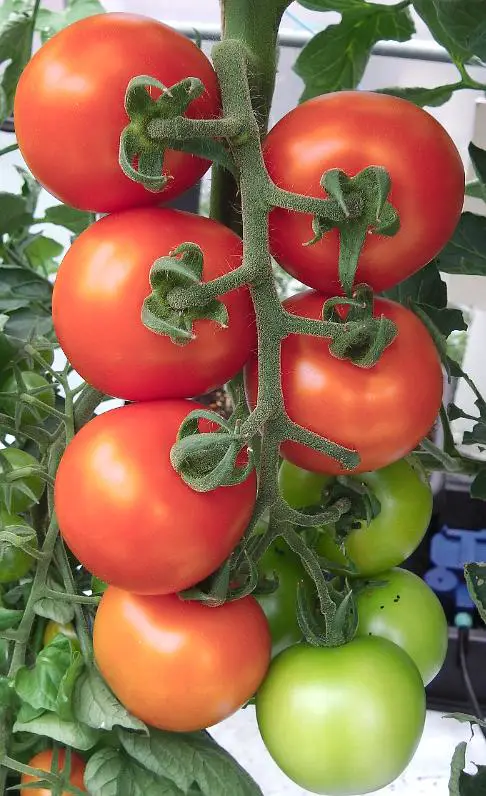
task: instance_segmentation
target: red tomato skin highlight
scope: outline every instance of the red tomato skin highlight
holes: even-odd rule
[[[124,98],[129,81],[139,75],[149,75],[168,87],[186,77],[198,77],[205,85],[205,93],[190,104],[185,115],[194,118],[207,118],[220,116],[220,96],[217,78],[210,62],[195,44],[168,26],[147,17],[126,13],[106,13],[85,18],[60,31],[38,50],[25,68],[17,87],[14,110],[16,133],[22,155],[34,175],[49,192],[62,201],[79,209],[106,213],[142,205],[151,205],[172,200],[195,183],[209,169],[210,162],[187,153],[167,150],[162,168],[171,178],[162,192],[153,193],[124,175],[118,161],[120,136],[129,119],[124,107]]]
[[[132,592],[147,594],[172,593],[192,586],[212,573],[232,551],[245,531],[252,513],[256,491],[256,479],[253,471],[243,483],[203,493],[192,490],[172,467],[169,456],[181,422],[189,412],[203,406],[194,402],[175,400],[134,404],[102,413],[83,427],[67,447],[58,469],[55,484],[55,509],[62,535],[73,553],[88,570],[101,580]]]
[[[392,237],[369,234],[362,249],[355,284],[366,282],[377,292],[390,288],[415,272],[436,256],[452,235],[461,214],[464,196],[464,167],[453,141],[439,123],[426,111],[403,99],[372,92],[356,91],[341,91],[320,96],[303,103],[283,117],[270,132],[263,143],[264,158],[270,176],[279,187],[309,196],[325,197],[320,181],[324,172],[337,167],[351,177],[370,165],[383,166],[391,177],[391,190],[388,198],[400,215],[400,230]],[[270,213],[270,242],[272,253],[281,266],[306,285],[333,295],[343,292],[338,277],[339,236],[336,229],[327,232],[319,242],[306,246],[314,237],[311,215],[275,208]]]
[[[195,338],[184,345],[178,345],[165,335],[158,334],[145,327],[141,319],[143,301],[151,292],[149,276],[153,262],[187,241],[197,244],[204,251],[203,281],[208,281],[239,267],[242,256],[242,241],[235,233],[215,221],[188,213],[164,208],[138,208],[103,218],[83,232],[70,247],[59,269],[54,288],[53,303],[53,322],[60,345],[73,366],[90,384],[108,395],[129,400],[144,401],[165,398],[193,397],[207,392],[224,383],[241,370],[256,340],[254,313],[248,289],[244,287],[229,292],[221,298],[228,311],[228,323],[226,329],[212,320],[199,320],[194,323]]]
[[[256,600],[250,596],[215,607],[209,607],[195,601],[184,601],[173,595],[150,597],[130,594],[109,586],[102,598],[94,624],[94,652],[98,667],[115,694],[131,713],[146,723],[161,729],[179,732],[193,731],[212,726],[232,714],[253,696],[265,676],[270,660],[271,638],[267,620]]]

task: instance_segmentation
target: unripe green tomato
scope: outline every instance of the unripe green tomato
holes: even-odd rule
[[[359,796],[384,787],[401,774],[412,758],[422,735],[425,718],[425,693],[420,673],[408,655],[396,645],[386,639],[366,636],[334,648],[297,644],[285,650],[273,660],[265,678],[256,695],[256,712],[259,729],[264,742],[273,759],[292,780],[307,791],[328,796]]]
[[[34,561],[32,557],[21,549],[12,545],[7,542],[0,542],[0,583],[7,583],[18,580],[26,575],[32,566]],[[1,509],[0,514],[1,528],[6,530],[10,526],[18,525],[29,527],[27,522],[20,516],[9,513]]]
[[[55,396],[54,389],[43,376],[33,371],[26,371],[21,374],[21,380],[24,386],[26,392],[33,389],[44,388],[35,394],[35,397],[48,407],[54,407],[55,401]],[[8,395],[0,395],[0,410],[11,417],[15,417],[16,413],[16,407],[18,400],[19,387],[14,374],[11,374],[0,386],[0,393],[5,393]],[[22,403],[21,422],[25,425],[36,425],[39,421],[44,419],[49,413],[41,407],[37,406],[32,408],[26,404]],[[8,394],[12,394],[10,398]]]
[[[303,582],[310,590],[311,580],[305,571],[299,558],[289,547],[283,539],[277,539],[268,549],[259,561],[258,566],[260,575],[272,580],[276,577],[278,581],[278,586],[273,592],[265,594],[255,595],[263,610],[269,623],[272,639],[272,657],[284,649],[302,640],[303,636],[297,620],[297,590],[299,582]]]
[[[310,472],[299,467],[284,459],[279,469],[278,479],[280,491],[283,497],[291,507],[297,509],[320,504],[323,488],[332,480],[332,476],[328,476],[318,473]]]
[[[448,641],[448,623],[439,599],[424,581],[412,572],[397,568],[374,577],[375,582],[383,581],[383,585],[375,585],[371,584],[357,595],[358,619],[358,636],[379,636],[390,640],[402,648],[412,659],[420,671],[425,685],[431,682],[441,669],[447,653]]]
[[[50,620],[46,626],[43,637],[43,645],[44,647],[51,643],[58,635],[63,635],[72,641],[74,646],[79,649],[79,641],[73,624],[69,623],[63,624]]]
[[[32,475],[10,482],[10,503],[7,503],[7,489],[5,484],[0,484],[0,506],[5,508],[13,513],[20,513],[24,512],[40,499],[43,493],[45,484],[42,478],[38,475]],[[23,469],[27,467],[33,467],[38,466],[38,462],[33,456],[26,452],[13,447],[0,450],[0,473],[3,469],[3,460],[6,460],[13,470]],[[26,485],[35,496],[35,498],[30,497],[19,488],[21,484]]]
[[[432,511],[432,493],[429,485],[407,461],[403,459],[377,471],[362,474],[352,477],[370,488],[381,504],[380,513],[368,524],[362,520],[360,527],[350,532],[345,541],[345,553],[355,565],[359,575],[374,575],[399,565],[411,555],[421,542],[428,527]],[[332,560],[332,548],[327,538],[323,534],[317,544],[316,551]]]

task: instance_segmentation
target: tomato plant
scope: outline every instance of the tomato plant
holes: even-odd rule
[[[317,648],[304,644],[287,649],[273,661],[264,682],[257,693],[256,706],[258,725],[267,749],[283,771],[302,788],[331,796],[349,796],[376,790],[390,783],[405,769],[413,755],[421,738],[425,719],[425,694],[419,672],[413,662],[399,647],[385,639],[362,637],[342,646],[331,648]]]
[[[44,481],[40,475],[32,474],[11,481],[7,483],[0,483],[0,503],[4,505],[13,513],[24,512],[37,502],[43,494],[44,488]],[[30,454],[13,446],[0,451],[0,472],[16,474],[14,473],[25,468],[38,467],[38,461]],[[6,468],[3,461],[7,463]]]
[[[48,409],[44,409],[43,404],[47,407],[53,407],[55,402],[55,396],[53,388],[41,374],[33,371],[25,371],[20,374],[18,382],[14,374],[9,375],[0,385],[0,410],[13,417],[16,417],[17,396],[24,391],[42,403],[40,405],[36,403],[32,408],[25,403],[20,406],[19,413],[20,423],[27,425],[34,425],[40,420],[45,419],[48,415]]]
[[[148,724],[163,729],[184,732],[209,727],[230,715],[252,697],[264,677],[269,663],[271,642],[268,624],[262,610],[252,596],[216,607],[208,607],[195,602],[180,600],[176,595],[156,596],[136,596],[110,586],[103,597],[94,622],[94,646],[96,662],[112,690],[131,712]]]
[[[348,361],[338,359],[330,353],[328,341],[306,335],[290,335],[282,343],[282,383],[285,408],[290,418],[300,425],[345,447],[357,450],[361,460],[355,472],[375,470],[387,465],[409,453],[430,430],[437,417],[442,398],[443,380],[439,357],[428,331],[413,313],[397,303],[377,297],[374,302],[374,316],[382,314],[395,322],[399,330],[397,338],[372,368],[360,368]],[[284,457],[304,469],[332,474],[344,471],[337,462],[322,454],[294,442],[284,442],[280,451]],[[320,293],[308,291],[286,300],[284,305],[287,311],[295,315],[319,319],[325,299]],[[252,357],[246,368],[248,396],[251,404],[255,405],[257,386],[257,359]],[[420,384],[419,392],[412,389],[412,380]],[[400,425],[394,419],[400,415]]]
[[[259,574],[271,582],[277,580],[277,587],[272,591],[258,595],[257,599],[263,609],[269,624],[272,637],[272,654],[276,655],[284,649],[302,640],[302,633],[297,620],[297,589],[300,581],[310,587],[310,581],[298,557],[283,540],[276,540],[263,555],[259,562]]]
[[[71,751],[70,762],[70,784],[85,792],[84,779],[85,762],[80,756]],[[46,772],[54,772],[55,768],[55,760],[53,751],[49,750],[45,750],[34,757],[28,762],[30,766]],[[51,790],[43,787],[39,788],[27,787],[20,790],[21,796],[50,796]],[[66,758],[65,750],[61,749],[57,754],[57,771],[62,772],[65,766]],[[37,779],[23,773],[22,778],[22,785],[34,783]],[[62,796],[69,796],[69,791],[63,791]]]
[[[150,75],[168,87],[185,78],[197,77],[205,84],[205,93],[190,104],[186,114],[193,118],[217,116],[220,108],[218,83],[210,62],[198,47],[177,32],[155,20],[133,14],[113,13],[94,16],[74,23],[48,41],[34,56],[22,74],[15,97],[15,125],[20,149],[30,169],[44,187],[62,201],[80,209],[106,213],[140,205],[148,205],[172,199],[195,183],[210,166],[208,161],[180,151],[168,150],[163,159],[163,172],[171,176],[163,193],[154,193],[131,181],[121,171],[118,161],[120,135],[128,120],[123,103],[128,82],[137,75]]]
[[[459,81],[443,87],[336,94],[301,105],[266,135],[276,75],[278,30],[289,0],[223,0],[222,35],[209,60],[200,48],[154,20],[127,14],[95,15],[48,37],[71,19],[98,8],[97,0],[55,13],[27,0],[17,0],[1,37],[7,68],[0,73],[0,103],[5,116],[11,111],[14,86],[24,66],[14,107],[20,149],[34,174],[20,171],[20,194],[0,193],[0,444],[35,456],[14,490],[5,458],[0,495],[8,510],[17,492],[31,500],[17,529],[1,526],[0,555],[32,543],[32,576],[11,568],[2,593],[0,647],[0,690],[0,791],[28,789],[19,776],[40,777],[25,761],[54,744],[80,750],[87,761],[80,787],[93,794],[167,792],[259,796],[260,788],[205,730],[255,696],[261,734],[276,760],[301,786],[336,796],[374,790],[398,776],[412,755],[424,726],[424,680],[440,665],[440,623],[432,608],[422,611],[423,635],[396,605],[421,603],[410,585],[390,595],[385,586],[374,618],[375,579],[382,579],[418,545],[430,519],[431,497],[426,477],[435,469],[468,475],[476,497],[486,497],[484,466],[467,445],[483,443],[486,406],[471,380],[479,419],[458,449],[448,422],[459,409],[442,407],[443,447],[432,430],[442,401],[443,367],[459,379],[462,371],[447,358],[447,335],[466,326],[460,309],[449,306],[441,273],[482,272],[481,218],[465,213],[448,244],[462,201],[463,170],[449,137],[425,111],[389,95],[397,91],[425,106],[448,99],[457,88],[486,90],[468,66],[482,57],[477,14],[464,15],[455,1],[440,11],[440,43],[450,43]],[[413,34],[411,9],[403,2],[371,11],[368,3],[342,3],[341,20],[304,47],[295,65],[307,97],[360,82],[378,29],[396,30],[403,41]],[[210,220],[157,206],[194,184],[212,161]],[[282,278],[271,256],[320,291],[281,301]],[[450,788],[456,793],[484,778],[462,772],[463,746],[455,754]],[[62,225],[71,244],[54,281],[61,246],[37,225]],[[485,197],[484,153],[474,145],[469,153],[478,178],[469,190]],[[470,564],[466,573],[471,594],[484,612],[483,571]],[[39,213],[40,182],[64,202]],[[65,368],[51,358],[57,335],[67,357]],[[45,484],[45,498],[26,486],[33,473]],[[45,43],[26,65],[35,30]],[[58,630],[74,621],[79,647]],[[433,33],[439,19],[414,2]],[[104,412],[109,395],[131,404]],[[354,591],[362,608],[357,634]],[[273,579],[276,590],[253,599]]]
[[[95,223],[75,241],[63,261],[56,281],[53,300],[54,325],[61,346],[76,370],[94,386],[111,395],[132,400],[151,400],[157,398],[188,397],[199,395],[227,381],[239,371],[248,357],[255,340],[254,319],[250,298],[246,287],[225,295],[224,302],[228,312],[228,322],[224,328],[213,320],[199,320],[194,323],[194,338],[184,345],[178,345],[162,334],[157,334],[144,326],[140,317],[143,301],[150,294],[149,273],[154,261],[188,240],[201,247],[204,257],[204,280],[210,280],[220,276],[241,264],[242,240],[231,231],[209,219],[169,209],[143,208],[109,216]]]
[[[338,168],[353,176],[370,164],[379,163],[387,169],[391,179],[390,200],[400,214],[400,229],[391,239],[381,235],[368,235],[361,252],[356,281],[369,283],[377,292],[388,289],[412,274],[432,259],[449,239],[459,219],[463,204],[464,186],[464,170],[460,156],[451,138],[429,113],[402,99],[377,93],[342,91],[317,97],[298,106],[281,119],[270,132],[264,141],[264,158],[271,178],[283,188],[311,196],[323,195],[320,180],[323,173],[332,168]],[[307,285],[327,293],[340,292],[337,269],[338,237],[336,231],[326,232],[322,239],[311,245],[306,245],[313,239],[312,216],[275,207],[270,218],[271,250],[277,261],[296,278]],[[424,179],[417,181],[415,169],[423,174]]]
[[[18,580],[26,575],[34,563],[33,557],[19,547],[15,546],[7,541],[0,541],[0,583],[7,583]],[[28,529],[28,524],[22,517],[10,513],[4,510],[0,510],[0,530],[12,530],[14,533],[14,526],[24,526]]]
[[[55,507],[62,534],[66,542],[81,563],[100,579],[130,591],[151,594],[175,592],[193,585],[213,572],[233,549],[245,530],[251,515],[255,498],[255,474],[242,483],[205,493],[195,492],[182,481],[170,463],[169,455],[182,421],[196,404],[175,400],[135,404],[105,412],[84,426],[67,448],[57,473],[55,488]]]
[[[446,616],[438,598],[422,579],[411,572],[397,568],[380,574],[373,581],[379,581],[381,585],[370,584],[358,594],[357,599],[359,621],[358,634],[362,636],[371,635],[387,638],[405,650],[416,664],[426,685],[438,674],[444,662],[448,644],[448,628]]]

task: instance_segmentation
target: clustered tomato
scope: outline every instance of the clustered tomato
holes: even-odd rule
[[[97,389],[116,397],[139,401],[200,395],[226,382],[240,370],[248,358],[255,339],[254,315],[248,290],[242,287],[225,295],[223,300],[228,312],[227,328],[205,320],[194,322],[194,339],[183,346],[175,344],[167,337],[149,330],[141,323],[140,312],[144,299],[150,294],[149,273],[153,262],[162,254],[167,254],[186,240],[199,245],[204,255],[203,280],[209,281],[239,266],[242,258],[242,241],[235,233],[210,219],[170,209],[140,208],[108,216],[95,223],[80,235],[68,251],[61,265],[56,279],[53,298],[53,322],[60,345],[76,370]]]
[[[303,103],[283,117],[267,135],[263,147],[265,162],[270,176],[279,187],[309,196],[324,196],[320,181],[324,172],[338,167],[351,177],[370,165],[380,165],[386,168],[391,179],[390,201],[400,214],[400,229],[392,238],[374,234],[367,236],[358,264],[357,283],[366,282],[376,291],[388,289],[412,274],[431,260],[448,241],[459,219],[464,199],[464,171],[460,155],[448,134],[430,114],[408,101],[384,94],[360,91],[342,91],[321,96]],[[273,255],[280,265],[304,284],[332,295],[341,291],[337,272],[339,238],[335,229],[328,232],[317,242],[307,245],[314,237],[311,215],[275,208],[270,215],[270,243]]]
[[[347,448],[357,450],[361,461],[355,472],[376,470],[408,454],[428,432],[436,419],[442,398],[443,379],[439,356],[427,329],[412,311],[395,302],[380,298],[375,298],[374,316],[383,315],[395,322],[399,334],[372,368],[359,368],[349,361],[337,358],[330,353],[329,340],[307,335],[289,335],[282,343],[282,385],[285,408],[290,418],[300,425]],[[283,456],[304,469],[333,474],[343,473],[344,469],[336,460],[296,442],[284,442],[281,451]],[[327,297],[314,291],[307,291],[284,301],[285,307],[292,314],[315,319],[322,317],[322,309]],[[255,354],[246,365],[247,394],[251,405],[255,406],[258,386],[258,363]],[[415,391],[412,387],[413,382],[420,386]]]
[[[361,521],[342,540],[334,527],[320,527],[306,538],[323,564],[353,567],[359,628],[353,640],[334,649],[304,643],[296,597],[301,586],[313,599],[314,586],[300,560],[283,539],[275,540],[259,561],[259,580],[275,588],[213,607],[178,594],[206,580],[227,560],[243,537],[255,507],[257,480],[254,471],[242,482],[204,492],[191,489],[172,467],[170,456],[182,422],[201,405],[192,400],[244,371],[250,406],[257,404],[258,372],[254,310],[246,287],[222,295],[228,321],[223,325],[205,316],[194,321],[191,339],[183,346],[143,325],[142,308],[151,291],[151,266],[186,242],[198,245],[203,257],[202,283],[224,276],[241,265],[244,245],[238,235],[213,220],[154,205],[170,200],[195,183],[210,165],[206,160],[183,151],[165,150],[161,171],[169,177],[165,189],[152,193],[122,174],[118,158],[120,134],[129,121],[123,102],[128,81],[139,74],[150,75],[168,87],[187,77],[200,78],[205,91],[187,107],[187,117],[210,119],[221,115],[219,84],[209,60],[194,44],[161,23],[133,14],[96,15],[67,27],[41,48],[22,73],[15,100],[15,121],[20,149],[33,173],[49,192],[77,208],[107,214],[78,236],[64,258],[54,287],[53,316],[57,337],[72,366],[97,390],[132,403],[100,414],[78,430],[64,452],[55,480],[54,504],[62,536],[76,558],[92,574],[94,591],[102,595],[92,630],[96,664],[116,696],[137,718],[159,729],[190,733],[223,720],[255,695],[260,734],[277,764],[301,786],[320,794],[360,794],[385,786],[404,770],[420,741],[425,715],[424,685],[440,670],[447,647],[447,624],[439,603],[421,579],[397,567],[415,550],[429,525],[432,503],[430,487],[405,458],[433,427],[441,403],[443,379],[439,356],[426,328],[409,308],[375,296],[372,314],[394,321],[398,335],[373,367],[361,368],[332,354],[328,339],[293,333],[281,341],[282,393],[287,416],[296,424],[358,453],[360,461],[350,477],[373,492],[381,509],[369,522]],[[465,177],[459,155],[447,134],[427,113],[402,100],[379,94],[343,92],[308,101],[282,119],[262,142],[265,165],[276,186],[311,196],[324,196],[319,180],[328,169],[343,169],[350,178],[374,162],[386,168],[391,180],[390,200],[401,218],[396,236],[367,234],[356,274],[376,291],[389,289],[430,261],[447,241],[460,215]],[[270,249],[278,262],[311,289],[284,302],[286,312],[320,320],[326,299],[342,292],[338,270],[338,232],[332,229],[313,241],[312,217],[275,207],[270,214]],[[289,439],[281,445],[280,491],[293,509],[320,508],[344,468],[333,458]],[[0,582],[24,576],[32,562],[18,548],[1,547]],[[9,492],[9,510],[24,512],[40,497],[43,485],[31,476]],[[56,395],[40,373],[21,372],[24,388],[52,407]],[[3,411],[15,416],[18,380],[10,373],[1,386]],[[72,755],[70,783],[83,790],[84,760]],[[77,644],[74,627],[48,624],[44,644],[61,632]],[[40,770],[53,770],[53,752],[45,751],[30,762]],[[21,421],[35,423],[45,410],[23,406]],[[14,467],[28,466],[28,459],[6,452],[1,455]],[[23,518],[2,513],[2,525],[23,524]],[[412,159],[424,176],[417,185],[410,167]],[[350,307],[337,304],[336,311],[344,322]],[[167,303],[172,322],[183,312]],[[66,754],[60,750],[57,768],[63,769]],[[21,790],[44,796],[45,789]]]
[[[60,200],[79,209],[106,213],[142,205],[151,205],[172,199],[194,184],[210,167],[209,161],[181,151],[168,150],[164,156],[163,171],[170,179],[162,193],[150,192],[124,175],[118,161],[120,136],[129,119],[124,107],[124,97],[129,80],[138,75],[150,75],[168,88],[186,77],[198,77],[206,87],[203,95],[190,103],[186,115],[193,118],[208,118],[220,114],[220,94],[215,72],[202,50],[185,37],[158,21],[134,14],[112,13],[92,16],[74,23],[50,39],[33,57],[22,74],[17,87],[14,110],[16,134],[21,151],[29,167],[42,185]]]

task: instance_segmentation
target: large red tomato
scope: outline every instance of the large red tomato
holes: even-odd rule
[[[279,187],[310,196],[325,197],[319,181],[326,170],[339,168],[351,177],[369,165],[384,166],[391,177],[390,200],[400,215],[400,229],[394,237],[368,235],[362,251],[357,272],[357,282],[368,282],[377,292],[387,289],[412,274],[432,259],[446,243],[457,224],[462,208],[464,192],[464,169],[458,152],[448,134],[432,116],[408,101],[377,93],[344,91],[321,96],[303,103],[283,117],[270,132],[264,143],[264,158],[271,177]],[[338,234],[336,230],[328,231],[318,243],[305,246],[313,237],[312,216],[275,208],[270,215],[270,236],[273,255],[288,272],[309,286],[333,294],[340,291],[338,276]]]
[[[39,50],[25,68],[17,88],[14,111],[16,132],[21,152],[34,175],[48,191],[64,202],[80,209],[101,212],[110,212],[138,205],[148,205],[174,198],[197,181],[209,167],[210,162],[186,153],[167,151],[162,168],[171,178],[162,193],[152,193],[123,175],[118,160],[120,134],[130,120],[124,108],[125,91],[130,80],[137,75],[152,76],[168,87],[186,77],[197,77],[205,84],[205,93],[190,104],[186,115],[193,118],[215,117],[220,113],[220,96],[216,75],[208,59],[196,45],[172,29],[155,20],[132,14],[113,13],[93,16],[74,23],[57,34]]]
[[[254,598],[248,597],[216,607],[209,607],[196,602],[184,602],[175,595],[149,597],[131,594],[112,587],[105,592],[97,612],[94,627],[94,651],[97,664],[110,687],[129,711],[146,723],[161,729],[181,732],[197,730],[211,726],[233,713],[252,697],[265,676],[270,660],[271,639],[268,623],[262,610]]]
[[[204,393],[227,381],[240,370],[250,354],[255,338],[254,315],[248,290],[243,288],[227,293],[222,299],[228,310],[229,320],[227,329],[211,320],[195,321],[195,339],[183,346],[173,343],[169,337],[152,332],[143,325],[141,315],[143,301],[151,292],[149,273],[154,261],[186,241],[198,244],[204,253],[203,277],[206,282],[241,265],[242,241],[235,233],[215,221],[175,210],[158,208],[139,208],[103,218],[83,232],[72,245],[62,262],[55,284],[53,300],[53,317],[56,333],[62,348],[75,369],[92,385],[110,395],[131,400],[147,400],[170,397],[191,397]]]
[[[374,316],[384,315],[394,321],[398,328],[398,335],[373,368],[365,369],[330,355],[328,340],[306,335],[291,335],[282,342],[282,383],[285,407],[291,420],[345,447],[357,450],[362,460],[354,472],[372,471],[388,465],[409,453],[431,428],[439,411],[442,395],[442,371],[437,351],[425,327],[411,311],[392,301],[375,298]],[[304,469],[333,474],[344,473],[343,468],[334,460],[298,443],[284,442],[281,449],[283,457]],[[293,314],[316,319],[320,318],[326,297],[313,291],[307,291],[284,301],[285,308]],[[246,381],[250,403],[255,405],[257,388],[257,362],[254,356],[246,367]]]
[[[86,568],[101,580],[129,591],[147,594],[161,594],[179,591],[193,585],[213,572],[231,552],[246,529],[255,502],[256,482],[254,472],[242,483],[200,494],[185,484],[172,467],[169,456],[181,422],[191,410],[202,407],[198,404],[181,400],[133,404],[103,413],[82,428],[67,447],[58,470],[55,485],[55,508],[61,531],[68,546]]]

